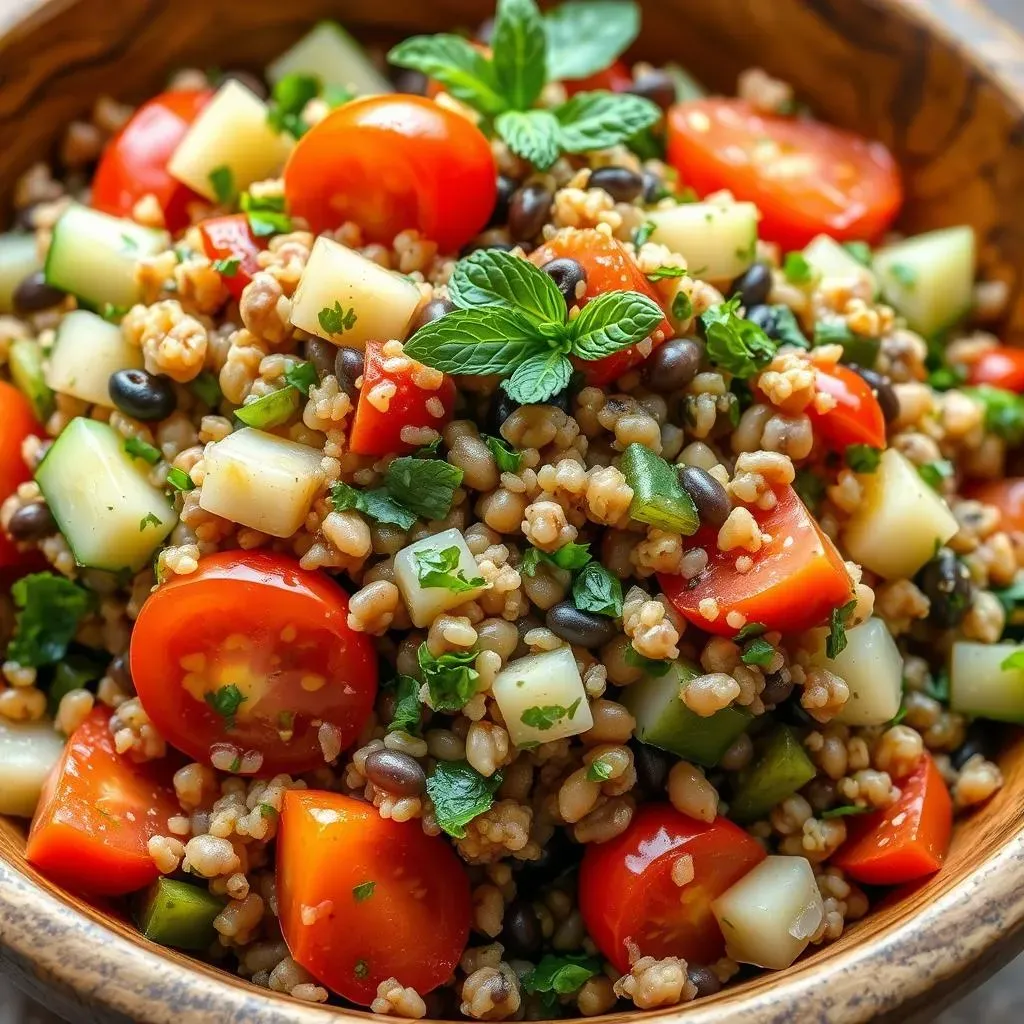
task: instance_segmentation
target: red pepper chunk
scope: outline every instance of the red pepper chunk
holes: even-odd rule
[[[364,455],[383,455],[391,453],[406,453],[416,450],[420,444],[402,439],[403,428],[430,428],[440,432],[452,418],[456,394],[455,382],[446,375],[436,389],[425,388],[416,380],[421,373],[426,381],[437,373],[404,356],[389,358],[384,355],[382,342],[370,342],[366,345],[363,379],[349,440],[351,452]]]
[[[816,433],[832,447],[842,452],[850,444],[863,444],[882,449],[886,444],[886,427],[884,415],[875,393],[864,379],[853,370],[839,363],[829,370],[815,368],[815,387],[818,393],[832,396],[836,405],[824,412],[818,412],[813,403],[806,410]]]
[[[972,385],[987,385],[1021,394],[1024,390],[1024,350],[1003,346],[996,346],[983,352],[971,365],[968,372],[968,382]]]
[[[259,268],[258,255],[264,247],[252,233],[247,216],[242,213],[204,220],[199,226],[206,255],[213,261],[238,261],[227,265],[231,269],[221,270],[222,281],[234,298],[240,299],[242,292]]]

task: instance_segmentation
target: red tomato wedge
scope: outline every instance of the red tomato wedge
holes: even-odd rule
[[[343,795],[313,791],[289,791],[285,796],[277,849],[277,891],[282,932],[293,958],[327,987],[355,1003],[367,1006],[375,999],[378,984],[391,976],[424,995],[448,980],[462,954],[470,929],[471,901],[468,875],[454,851],[443,838],[425,835],[419,821],[399,822],[382,818],[373,806]]]
[[[750,557],[754,566],[746,573],[737,572],[735,563],[742,550],[718,551],[716,530],[703,528],[693,539],[694,546],[704,546],[709,558],[708,567],[689,583],[682,576],[659,574],[657,578],[664,594],[689,621],[708,632],[732,637],[739,630],[727,621],[729,613],[738,612],[746,623],[762,623],[768,630],[799,631],[821,624],[833,609],[847,602],[852,596],[852,586],[841,556],[791,486],[776,488],[777,504],[769,512],[751,509],[763,534],[772,538]],[[711,621],[702,614],[699,604],[710,598],[716,602],[718,613]]]
[[[579,902],[585,926],[601,951],[621,973],[629,972],[629,944],[637,946],[641,954],[660,958],[675,955],[700,964],[714,963],[724,952],[724,939],[710,907],[713,901],[766,857],[765,851],[753,837],[723,817],[709,824],[687,817],[665,803],[640,807],[625,832],[606,842],[587,844],[580,871]],[[691,858],[694,879],[681,888],[671,878],[674,864],[683,856]]]
[[[949,792],[932,758],[925,754],[911,775],[897,782],[902,790],[900,799],[889,808],[869,815],[847,818],[848,838],[833,857],[831,863],[859,882],[880,885],[894,885],[916,880],[936,872],[943,864],[951,840],[953,809]]]
[[[497,200],[497,173],[489,142],[482,132],[465,118],[424,97],[396,94],[358,99],[336,109],[304,135],[293,151],[283,173],[289,213],[306,219],[315,233],[336,228],[347,220],[359,224],[367,241],[390,245],[397,233],[414,227],[446,253],[457,251],[485,227]]]
[[[1024,531],[1024,477],[1010,477],[999,480],[969,483],[964,488],[965,497],[998,507],[1001,516],[1000,525],[1002,529],[1012,531]]]
[[[430,391],[416,383],[417,375],[435,376],[435,371],[425,371],[421,364],[402,356],[390,360],[383,355],[384,343],[368,342],[365,351],[363,380],[350,434],[350,450],[356,454],[377,455],[414,451],[419,445],[401,440],[401,432],[404,427],[422,428],[427,427],[440,431],[452,418],[456,394],[455,382],[446,374],[439,388]],[[396,389],[385,410],[378,409],[369,398],[373,389],[385,382],[393,384]]]
[[[72,735],[61,758],[45,784],[27,842],[26,859],[50,879],[71,890],[106,896],[124,895],[138,890],[155,881],[160,874],[148,852],[148,842],[154,835],[168,835],[168,818],[181,812],[171,784],[171,769],[163,763],[136,764],[116,754],[109,728],[110,712],[96,707]]]
[[[981,353],[968,369],[968,383],[972,385],[988,385],[1017,393],[1024,392],[1024,350],[1003,346],[997,346]]]
[[[616,60],[608,68],[581,79],[567,79],[562,82],[568,96],[572,96],[582,92],[604,90],[615,92],[626,92],[633,84],[633,77],[627,65],[622,60]]]
[[[113,138],[104,151],[92,182],[92,206],[114,216],[127,217],[140,199],[149,194],[154,195],[163,211],[166,225],[170,231],[179,231],[190,223],[188,204],[206,200],[168,174],[167,164],[192,123],[213,94],[210,90],[173,90],[162,93],[140,107],[121,131]]]
[[[837,364],[828,371],[819,368],[815,370],[815,387],[817,391],[831,396],[835,401],[835,407],[821,414],[811,404],[806,410],[817,434],[836,450],[843,451],[850,444],[864,444],[883,449],[886,444],[886,423],[881,407],[871,386],[855,371],[841,364]]]
[[[668,156],[685,183],[702,196],[728,188],[738,200],[754,201],[761,213],[759,237],[779,244],[786,251],[802,248],[816,235],[823,232],[839,240],[875,240],[892,224],[902,202],[902,188],[896,164],[885,146],[820,122],[760,114],[742,100],[706,97],[677,104],[669,112]]]
[[[0,380],[0,504],[15,492],[19,485],[31,480],[31,473],[22,456],[22,444],[29,436],[42,434],[42,430],[35,417],[28,399],[12,384]],[[24,564],[26,558],[0,529],[0,570]]]
[[[529,255],[531,260],[538,268],[557,258],[573,258],[582,265],[587,275],[586,290],[579,304],[582,308],[590,300],[607,292],[622,291],[636,291],[661,304],[656,293],[627,251],[619,242],[591,229],[563,231]],[[599,386],[609,384],[641,364],[647,356],[636,345],[597,360],[585,361],[573,358],[574,365],[584,373],[588,384]],[[671,336],[671,325],[665,319],[652,336],[656,345]]]
[[[208,258],[217,261],[238,261],[231,273],[220,271],[225,286],[234,298],[239,299],[243,291],[259,268],[258,255],[264,247],[252,233],[247,216],[242,213],[204,220],[199,226],[205,252]]]
[[[318,735],[321,722],[334,728],[334,740],[344,749],[354,741],[371,711],[377,688],[377,667],[372,639],[347,626],[348,596],[326,575],[301,569],[293,557],[261,551],[227,551],[203,559],[197,572],[159,587],[143,606],[131,638],[131,671],[139,696],[152,720],[170,743],[198,761],[209,762],[216,745],[263,755],[257,767],[240,766],[244,772],[263,775],[309,771],[325,763]]]

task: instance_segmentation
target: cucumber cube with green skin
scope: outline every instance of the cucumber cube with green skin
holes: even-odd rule
[[[774,806],[794,793],[816,776],[816,770],[797,738],[789,728],[781,726],[769,736],[755,763],[742,774],[729,807],[729,817],[743,824],[765,818]]]
[[[54,411],[55,404],[54,394],[44,378],[42,349],[36,341],[24,338],[16,341],[11,345],[8,357],[8,364],[13,382],[28,399],[36,417],[43,424]]]
[[[680,697],[681,689],[700,673],[696,667],[682,659],[671,664],[662,676],[649,675],[624,690],[622,702],[633,715],[637,723],[635,735],[640,742],[659,748],[706,767],[715,767],[733,743],[751,725],[751,716],[744,711],[731,707],[725,708],[706,718],[690,710]]]
[[[1009,642],[989,644],[960,640],[953,643],[950,658],[950,706],[952,710],[976,717],[1024,725],[1024,668],[1017,665],[1024,660],[1024,648],[1020,644]]]
[[[313,76],[320,80],[322,86],[349,91],[356,95],[370,95],[392,92],[392,86],[389,80],[379,71],[360,45],[339,24],[324,20],[318,24],[290,48],[267,66],[267,79],[275,84],[288,75],[297,74]]]
[[[205,951],[217,939],[213,922],[223,909],[225,901],[198,886],[162,877],[146,891],[138,917],[139,928],[146,938],[161,945],[187,951]]]

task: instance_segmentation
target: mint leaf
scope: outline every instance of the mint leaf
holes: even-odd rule
[[[571,719],[582,702],[582,698],[577,698],[571,705],[567,706],[556,705],[536,706],[525,709],[520,716],[521,722],[528,727],[535,728],[541,731],[546,731],[564,719]]]
[[[775,354],[777,346],[758,325],[739,316],[736,311],[739,305],[738,297],[713,307],[702,314],[700,318],[706,332],[708,357],[717,366],[742,379],[753,376],[767,365]]]
[[[589,549],[589,543],[579,544],[570,542],[554,552],[549,553],[533,547],[528,547],[523,554],[519,568],[521,573],[528,576],[534,576],[537,567],[541,561],[546,561],[558,568],[571,571],[583,568],[591,561],[591,555]]]
[[[154,465],[160,461],[162,457],[161,450],[137,437],[128,437],[124,443],[124,450],[130,457],[141,459],[150,465]]]
[[[385,487],[392,499],[416,515],[428,520],[442,519],[450,512],[455,490],[461,485],[463,471],[442,460],[422,460],[411,457],[403,457],[392,460],[385,474]]]
[[[395,46],[388,54],[388,61],[396,66],[419,71],[442,85],[452,96],[488,116],[496,115],[506,108],[506,101],[499,89],[494,68],[490,61],[464,38],[449,33],[429,36],[418,36],[407,39]]]
[[[23,577],[12,584],[10,591],[17,609],[14,636],[7,649],[7,659],[26,667],[38,667],[59,662],[63,659],[81,621],[93,609],[93,594],[64,578],[48,571]]]
[[[501,250],[490,249],[478,251],[458,261],[455,266],[448,284],[450,300],[457,306],[464,309],[476,307],[496,307],[513,309],[540,323],[565,322],[567,311],[565,301],[552,277],[536,267],[530,261]]]
[[[550,349],[545,352],[532,356],[520,364],[509,378],[502,382],[502,387],[511,398],[523,405],[543,403],[567,386],[572,374],[572,365],[562,353]]]
[[[284,375],[285,381],[300,392],[303,396],[308,397],[310,388],[319,382],[315,366],[310,362],[297,362],[288,367]]]
[[[511,109],[526,110],[532,107],[548,79],[547,58],[547,40],[541,15],[533,0],[498,0],[492,44],[494,74],[500,91]]]
[[[209,172],[208,179],[217,200],[222,205],[227,205],[235,196],[235,187],[232,169],[226,165],[222,165]]]
[[[591,561],[578,574],[573,582],[572,593],[573,604],[579,610],[615,618],[622,616],[623,600],[621,581],[600,563]]]
[[[560,125],[554,114],[547,110],[529,110],[525,111],[508,111],[498,116],[495,122],[495,129],[514,154],[531,163],[540,170],[547,170],[555,163],[561,153],[560,134]]]
[[[826,642],[826,657],[831,660],[836,658],[847,647],[846,626],[846,620],[856,607],[857,602],[855,598],[840,607],[833,609],[830,615],[830,627]]]
[[[457,594],[474,591],[486,585],[484,579],[479,576],[467,579],[463,570],[459,568],[461,553],[460,547],[453,546],[445,549],[428,548],[414,551],[413,556],[418,581],[423,588],[442,588]]]
[[[638,249],[647,243],[657,228],[657,224],[650,220],[646,220],[634,231],[633,238],[633,244]]]
[[[651,101],[629,94],[598,91],[579,93],[553,111],[561,124],[560,139],[563,150],[572,153],[582,153],[606,148],[627,140],[639,132],[656,123],[662,116],[661,110]]]
[[[321,80],[315,76],[295,72],[286,75],[274,84],[266,122],[277,132],[286,132],[298,139],[309,130],[309,125],[300,117],[308,102],[320,95],[322,85]]]
[[[847,446],[845,453],[845,461],[847,466],[856,473],[868,473],[876,471],[880,462],[881,450],[866,444],[852,444]]]
[[[666,279],[675,279],[687,276],[688,270],[682,267],[670,266],[665,265],[657,268],[652,272],[648,273],[646,276],[649,281],[654,282]]]
[[[536,967],[523,977],[523,988],[530,994],[553,993],[557,995],[568,995],[576,991],[590,978],[598,974],[600,970],[600,963],[598,959],[580,954],[557,955],[545,954]]]
[[[207,692],[204,696],[205,703],[223,719],[224,729],[229,730],[234,727],[236,715],[240,706],[248,699],[235,684],[230,684],[211,692]]]
[[[336,511],[355,509],[379,523],[394,525],[408,531],[415,523],[418,517],[393,499],[387,490],[360,491],[343,482],[339,481],[331,487],[331,502]]]
[[[460,710],[476,693],[479,674],[473,666],[477,655],[473,652],[450,652],[434,657],[425,642],[418,647],[417,657],[423,681],[428,686],[431,706],[437,711],[452,712]]]
[[[553,9],[544,20],[548,46],[548,73],[552,80],[585,78],[608,67],[636,40],[640,27],[640,13],[638,4],[624,0],[571,0]]]
[[[596,360],[641,341],[652,333],[664,319],[664,312],[654,300],[637,292],[606,292],[586,304],[578,315],[570,324],[570,335],[573,353],[583,360]]]
[[[399,674],[395,680],[395,700],[393,716],[388,728],[387,732],[403,731],[413,735],[418,735],[420,726],[421,708],[419,697],[420,683],[412,677]]]
[[[509,472],[516,473],[520,469],[523,457],[521,452],[516,451],[503,439],[485,434],[481,436],[495,460],[499,473]]]
[[[455,838],[464,838],[466,834],[465,826],[475,818],[489,810],[493,803],[493,796],[501,784],[502,776],[498,772],[487,779],[464,761],[448,762],[438,761],[427,780],[427,792],[434,806],[435,818],[439,827],[447,834]]]

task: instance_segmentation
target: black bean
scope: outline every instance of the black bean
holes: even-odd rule
[[[547,611],[545,621],[547,628],[561,638],[575,645],[590,649],[600,647],[612,639],[616,631],[614,621],[606,616],[577,609],[571,600],[564,600],[554,605]]]
[[[674,760],[668,753],[634,739],[630,741],[629,745],[633,752],[638,785],[648,797],[655,797],[664,792],[670,770]]]
[[[62,302],[66,293],[48,284],[42,271],[37,271],[24,278],[17,287],[12,297],[15,311],[23,315],[41,312],[52,308]]]
[[[663,111],[667,111],[677,100],[677,91],[675,81],[667,72],[659,69],[653,69],[635,78],[627,92],[647,99],[658,105]]]
[[[358,396],[357,380],[364,374],[364,353],[360,350],[347,346],[340,346],[336,350],[334,372],[340,389],[354,399]]]
[[[722,986],[718,977],[711,968],[703,965],[691,964],[687,968],[687,975],[689,980],[697,989],[696,998],[712,995],[720,991]]]
[[[459,1019],[459,1012],[460,1000],[457,995],[455,986],[442,986],[430,992],[423,996],[426,1009],[426,1019],[437,1021],[451,1021]]]
[[[887,376],[876,371],[851,364],[850,369],[854,370],[874,391],[886,422],[891,423],[897,419],[900,411],[898,398],[890,380]]]
[[[494,227],[504,225],[508,220],[511,200],[518,186],[518,182],[513,178],[504,174],[499,174],[497,180],[497,194],[496,203],[487,227]]]
[[[776,307],[764,304],[760,304],[746,308],[746,319],[754,323],[762,329],[769,338],[778,340],[778,316]]]
[[[136,692],[134,681],[131,674],[129,658],[124,654],[114,657],[107,668],[107,674],[117,685],[122,692],[132,694]]]
[[[57,530],[57,526],[47,505],[43,502],[34,502],[18,509],[11,517],[7,527],[7,531],[13,539],[20,542],[41,540],[52,535]]]
[[[235,69],[224,72],[221,76],[218,85],[231,80],[236,81],[250,90],[262,99],[267,99],[269,92],[267,86],[261,77],[248,71]]]
[[[312,337],[305,341],[305,356],[315,366],[319,380],[335,373],[335,359],[337,351],[337,346],[318,337]]]
[[[951,550],[944,548],[920,570],[915,581],[917,585],[930,601],[928,621],[940,628],[953,628],[961,622],[973,600],[975,589],[966,566],[959,560]]]
[[[726,521],[732,509],[731,501],[724,487],[704,469],[696,466],[678,466],[677,471],[678,477],[683,488],[692,499],[702,524],[719,527]]]
[[[976,720],[968,727],[963,744],[951,754],[951,764],[958,772],[970,758],[979,754],[989,759],[994,758],[997,754],[1003,737],[1000,728],[994,723],[986,721]]]
[[[386,749],[378,749],[370,753],[365,760],[365,774],[374,785],[392,794],[403,796],[417,796],[425,792],[426,778],[423,768],[416,759],[405,753]]]
[[[535,860],[519,862],[512,860],[519,898],[526,898],[547,886],[557,878],[577,865],[582,857],[583,848],[571,840],[564,829],[556,828],[552,836],[542,847],[541,856]]]
[[[454,311],[456,307],[449,298],[434,298],[427,302],[419,311],[410,328],[410,333],[414,333],[422,327]]]
[[[177,407],[177,396],[171,380],[166,377],[152,374],[142,369],[117,370],[109,379],[108,388],[109,396],[119,410],[127,416],[142,421],[160,421],[170,416]]]
[[[424,73],[411,69],[397,69],[393,75],[393,81],[396,93],[423,96],[427,94],[428,86],[428,78]]]
[[[645,204],[652,204],[670,194],[665,184],[663,176],[650,168],[645,168],[642,173],[644,184],[644,191],[643,196]]]
[[[516,899],[506,908],[502,923],[503,927],[499,939],[508,955],[528,959],[536,955],[543,945],[543,934],[539,918],[531,902],[521,899]]]
[[[602,189],[618,202],[631,203],[642,195],[644,188],[644,182],[641,174],[626,167],[614,166],[606,166],[593,171],[589,179],[588,187]]]
[[[733,281],[729,289],[729,297],[739,296],[741,303],[746,309],[763,304],[767,301],[772,285],[772,274],[770,269],[764,262],[755,262],[751,267]]]
[[[794,684],[788,673],[780,671],[768,675],[765,680],[765,687],[760,695],[762,701],[765,705],[774,706],[781,704],[789,698],[794,688]]]
[[[530,241],[539,235],[548,218],[553,200],[552,193],[545,188],[535,185],[529,185],[517,189],[510,202],[508,226],[513,239],[522,242]]]
[[[576,259],[566,258],[553,259],[540,268],[554,280],[569,307],[575,305],[579,300],[581,291],[585,289],[587,279],[586,270]]]
[[[644,382],[650,390],[659,393],[668,393],[682,389],[692,381],[699,372],[704,355],[704,345],[694,338],[672,338],[657,346],[643,365]]]

